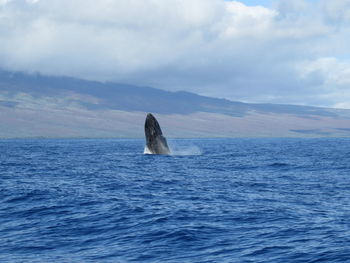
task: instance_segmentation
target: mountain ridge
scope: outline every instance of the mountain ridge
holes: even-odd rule
[[[8,138],[15,134],[21,137],[33,136],[42,137],[103,137],[131,135],[139,137],[143,136],[143,120],[145,113],[151,112],[159,115],[163,123],[168,127],[172,136],[180,135],[186,137],[206,136],[211,137],[278,136],[296,137],[323,136],[350,136],[350,110],[320,107],[277,104],[247,103],[203,96],[185,91],[172,92],[150,87],[108,82],[89,81],[68,77],[56,77],[16,72],[0,71],[0,121],[9,127],[0,129],[0,137]],[[59,128],[57,132],[52,131],[53,127]],[[92,119],[100,124],[95,128],[95,124]],[[275,124],[275,132],[270,126]],[[78,121],[74,125],[74,118]]]

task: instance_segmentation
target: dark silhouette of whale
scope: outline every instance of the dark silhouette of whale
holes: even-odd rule
[[[146,142],[145,153],[152,154],[170,154],[170,151],[165,137],[163,137],[161,129],[159,124],[155,117],[150,113],[148,113],[146,118],[145,125],[145,132]]]

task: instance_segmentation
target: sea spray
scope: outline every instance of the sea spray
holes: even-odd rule
[[[152,153],[146,145],[144,149],[144,154],[152,154]]]
[[[170,149],[171,155],[178,156],[189,156],[198,155],[202,155],[202,153],[201,149],[197,146],[170,146]]]

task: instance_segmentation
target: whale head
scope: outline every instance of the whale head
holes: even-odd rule
[[[145,125],[146,149],[145,152],[153,154],[170,154],[170,151],[165,137],[163,136],[162,131],[158,122],[154,116],[150,113],[148,113],[146,118]]]

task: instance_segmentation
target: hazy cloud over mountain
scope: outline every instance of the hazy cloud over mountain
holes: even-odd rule
[[[99,80],[109,80],[141,85],[147,85],[170,90],[186,90],[208,95],[252,102],[272,102],[344,107],[350,107],[350,46],[350,0],[315,1],[297,0],[276,1],[270,6],[248,6],[238,1],[210,0],[130,0],[126,1],[110,0],[0,0],[0,67],[9,70],[36,72],[46,74],[71,76]]]

